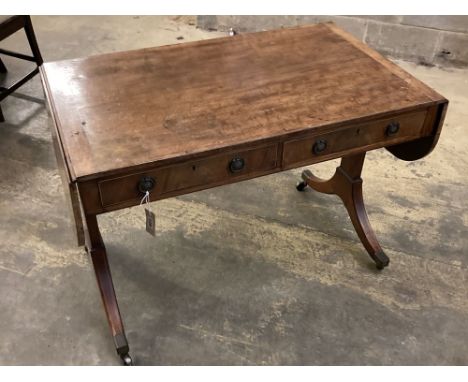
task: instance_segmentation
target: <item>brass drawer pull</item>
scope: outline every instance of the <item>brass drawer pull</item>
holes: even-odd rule
[[[245,165],[245,162],[243,158],[235,158],[233,159],[232,159],[229,165],[229,169],[232,173],[236,173],[239,172],[244,169]]]
[[[314,144],[312,148],[313,153],[317,155],[321,154],[322,152],[326,150],[327,146],[327,141],[323,139],[318,139]]]
[[[398,122],[391,122],[391,123],[387,125],[386,131],[386,135],[389,136],[395,135],[399,131],[400,125]]]
[[[143,176],[140,180],[138,184],[138,189],[141,193],[145,193],[153,190],[154,186],[155,188],[156,181],[153,177],[147,176]]]

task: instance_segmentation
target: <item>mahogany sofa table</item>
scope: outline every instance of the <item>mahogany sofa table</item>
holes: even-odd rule
[[[117,351],[125,365],[132,362],[115,294],[104,244],[100,234],[96,216],[102,213],[138,205],[147,190],[152,201],[253,178],[337,158],[343,158],[334,176],[328,182],[317,178],[309,171],[304,171],[297,187],[299,191],[308,186],[318,191],[337,195],[343,200],[355,229],[365,248],[380,270],[389,264],[389,259],[382,250],[369,223],[363,203],[361,173],[366,151],[384,147],[402,160],[416,160],[428,154],[436,144],[440,134],[448,102],[445,98],[333,24],[319,24],[312,26],[277,30],[111,54],[43,64],[41,74],[53,122],[54,145],[74,216],[79,245],[84,245],[90,254]]]

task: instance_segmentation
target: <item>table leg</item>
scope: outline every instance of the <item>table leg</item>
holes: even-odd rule
[[[348,212],[354,227],[361,241],[369,254],[376,264],[378,269],[382,269],[389,264],[389,259],[383,251],[369,222],[364,204],[362,192],[362,182],[361,173],[366,153],[362,153],[343,157],[340,165],[331,179],[327,180],[323,180],[315,176],[308,170],[303,171],[302,175],[303,181],[296,186],[299,191],[304,190],[306,186],[323,193],[334,194],[340,197],[344,204]]]
[[[110,328],[112,333],[117,352],[125,365],[132,365],[133,363],[129,353],[129,346],[126,337],[115,293],[105,247],[98,226],[96,215],[87,215],[85,219],[87,228],[87,237],[86,248],[92,259],[97,281]]]

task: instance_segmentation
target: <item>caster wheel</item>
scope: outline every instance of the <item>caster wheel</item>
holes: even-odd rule
[[[124,354],[126,355],[121,355],[121,358],[124,366],[134,366],[133,360],[132,359],[129,354]]]
[[[297,190],[301,192],[305,190],[304,189],[308,186],[307,185],[304,181],[301,181],[297,183],[296,188]]]

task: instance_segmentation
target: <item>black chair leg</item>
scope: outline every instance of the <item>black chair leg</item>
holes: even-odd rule
[[[31,50],[38,66],[42,65],[43,61],[37,42],[33,28],[30,16],[24,16],[25,18],[25,27],[24,25],[26,35],[31,48]]]
[[[1,105],[0,106],[0,123],[4,122],[5,121],[2,110]]]
[[[6,73],[7,71],[7,69],[2,60],[0,58],[0,73]]]

